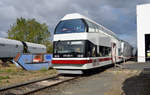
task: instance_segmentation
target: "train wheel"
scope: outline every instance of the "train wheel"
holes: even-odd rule
[[[3,67],[9,67],[9,64],[7,63],[8,59],[4,58],[6,59],[2,59],[2,63],[1,63]]]
[[[5,58],[6,59],[2,59],[2,62],[5,63],[9,60]]]

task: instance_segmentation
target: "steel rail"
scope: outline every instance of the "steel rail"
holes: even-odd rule
[[[79,77],[66,77],[58,75],[54,75],[56,76],[44,78],[36,80],[23,83],[7,87],[1,88],[0,89],[0,94],[3,95],[3,94],[5,95],[10,93],[15,95],[25,95],[37,92],[47,88],[55,86],[65,82],[67,82],[75,79]],[[32,88],[32,85],[34,89],[28,90],[30,91],[26,91],[22,88],[28,89]],[[13,92],[12,93],[11,90],[16,90],[17,92],[18,90],[17,94]],[[45,83],[44,82],[48,83],[45,85],[44,85]],[[38,85],[37,87],[35,86]],[[19,92],[20,92],[19,94],[18,93]]]

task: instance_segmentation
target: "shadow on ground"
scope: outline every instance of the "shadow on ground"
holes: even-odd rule
[[[124,92],[125,93],[121,95],[150,95],[150,68],[147,68],[143,70],[140,74],[141,75],[131,77],[127,79],[123,82],[123,86],[122,89]]]

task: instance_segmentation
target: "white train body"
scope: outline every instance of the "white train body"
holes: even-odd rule
[[[24,53],[22,52],[27,53],[46,53],[46,47],[44,45],[32,43],[27,42],[23,42],[15,40],[8,39],[2,38],[0,38],[0,59],[4,60],[2,61],[8,61],[6,60],[14,58],[18,53]]]
[[[93,21],[79,14],[75,13],[73,14],[69,14],[65,16],[64,16],[56,27],[54,35],[54,44],[53,58],[52,63],[54,68],[56,69],[61,73],[65,73],[82,74],[82,71],[85,70],[95,68],[114,63],[115,62],[119,62],[123,59],[119,56],[121,56],[121,40],[118,39],[115,34],[101,25],[100,25]]]

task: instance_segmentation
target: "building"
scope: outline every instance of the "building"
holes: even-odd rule
[[[144,4],[140,5],[137,5],[137,42],[138,58],[138,62],[143,62],[150,61],[150,4]]]

